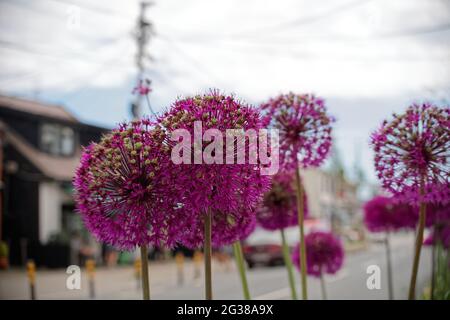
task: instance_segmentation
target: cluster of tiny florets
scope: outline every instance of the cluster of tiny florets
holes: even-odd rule
[[[332,139],[331,135],[334,118],[328,115],[324,100],[313,95],[307,94],[298,94],[290,93],[288,94],[283,94],[271,99],[260,106],[265,115],[265,123],[271,128],[278,129],[280,136],[280,159],[282,166],[286,169],[296,169],[299,165],[305,167],[315,167],[321,165],[329,153],[331,147]]]
[[[314,276],[319,277],[323,274],[334,274],[342,267],[344,258],[344,251],[342,243],[335,235],[330,232],[312,231],[305,238],[307,261],[306,265],[308,274]],[[292,259],[295,265],[300,269],[300,262],[299,245],[298,243],[293,252]]]
[[[210,213],[215,218],[222,213],[239,212],[252,212],[264,193],[269,187],[271,177],[260,175],[261,163],[250,163],[248,159],[250,150],[249,143],[247,140],[243,147],[235,142],[233,149],[225,150],[225,142],[222,149],[224,158],[222,163],[195,163],[195,154],[192,152],[192,163],[175,166],[176,183],[182,187],[180,193],[180,201],[187,219],[192,224],[196,218]],[[221,94],[215,90],[207,94],[184,98],[175,102],[170,109],[158,119],[158,123],[169,135],[177,129],[183,129],[190,133],[191,137],[195,137],[195,123],[200,121],[202,125],[202,137],[207,129],[217,129],[225,139],[228,129],[247,130],[252,129],[257,131],[263,128],[263,124],[259,112],[254,108],[238,100],[234,97]],[[237,157],[238,152],[245,152],[245,163],[239,163],[235,161],[231,164],[226,162],[225,156]],[[190,143],[192,151],[196,151],[203,153],[208,146],[209,142],[203,142],[200,147],[195,148],[195,138]],[[172,142],[172,147],[176,145],[177,142]]]
[[[93,143],[84,150],[74,178],[75,198],[78,210],[81,214],[87,228],[95,235],[97,239],[122,249],[131,249],[136,246],[147,245],[169,245],[176,240],[171,235],[170,229],[176,227],[172,225],[170,187],[172,183],[166,167],[169,157],[169,149],[161,143],[165,140],[163,132],[154,128],[149,120],[133,121],[129,124],[122,124],[110,133],[103,136],[99,143]]]
[[[197,128],[195,124],[201,123],[201,133],[202,137],[206,130],[214,129],[221,133],[223,138],[227,139],[227,130],[231,129],[244,131],[252,129],[257,131],[264,128],[259,112],[254,108],[238,100],[232,96],[226,96],[214,90],[207,94],[181,99],[175,102],[170,109],[158,119],[158,126],[170,136],[176,129],[184,129],[194,138],[190,142],[191,162],[173,166],[173,173],[176,179],[179,203],[180,222],[186,227],[179,237],[179,242],[188,247],[197,247],[203,245],[204,235],[204,220],[207,215],[211,215],[212,223],[212,239],[213,245],[218,246],[228,244],[241,238],[246,232],[248,225],[254,225],[255,208],[270,185],[270,177],[262,175],[260,162],[253,163],[249,162],[250,142],[246,140],[243,145],[234,142],[233,148],[227,150],[224,142],[222,152],[224,157],[222,163],[195,163],[196,152],[200,152],[200,158],[210,142],[202,141],[200,146],[196,145],[195,136]],[[238,152],[243,152],[245,156],[245,163],[237,163]],[[178,142],[169,140],[172,151]],[[231,155],[233,162],[228,164],[225,159]]]
[[[372,232],[390,232],[402,229],[415,229],[418,220],[417,209],[413,206],[400,202],[393,197],[377,196],[365,203],[364,208],[364,223],[368,230]]]
[[[417,202],[421,201],[425,202],[444,203],[450,201],[450,107],[441,108],[429,103],[415,104],[411,106],[401,115],[394,114],[390,122],[384,121],[379,129],[372,134],[371,141],[375,154],[375,169],[383,187],[398,196],[408,201]]]
[[[272,187],[264,196],[263,200],[257,211],[257,221],[264,229],[271,230],[277,230],[286,228],[292,226],[297,225],[298,221],[297,201],[294,183],[295,176],[295,172],[281,172],[272,177]],[[305,218],[308,214],[308,210],[306,194],[304,192],[304,208]]]

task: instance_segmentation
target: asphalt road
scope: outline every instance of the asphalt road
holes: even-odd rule
[[[347,254],[344,267],[335,275],[325,277],[328,299],[388,299],[384,245],[373,244],[367,250]],[[177,284],[177,266],[172,262],[150,264],[151,292],[151,299],[203,299],[203,282],[201,277],[194,280],[194,265],[190,262],[185,263],[184,272],[184,284]],[[103,268],[97,270],[95,284],[95,299],[141,299],[141,293],[131,267],[117,267],[109,269]],[[290,299],[286,269],[282,266],[277,267],[258,267],[248,271],[248,280],[251,293],[253,299]],[[36,284],[37,299],[89,299],[89,293],[86,274],[82,271],[81,290],[68,290],[66,286],[66,280],[68,276],[64,270],[40,270],[37,275]],[[395,299],[406,299],[413,253],[413,236],[409,234],[395,237],[392,242],[392,249]],[[216,263],[213,266],[213,290],[215,299],[242,299],[242,292],[238,276],[233,261],[227,266]],[[29,299],[29,289],[25,271],[21,270],[0,271],[0,299]],[[422,252],[418,281],[418,293],[428,283],[430,276],[430,249],[425,247]],[[381,270],[381,289],[368,290],[366,283],[368,278],[367,269],[369,265],[378,265]],[[308,277],[309,294],[311,299],[321,299],[320,282],[316,279]],[[300,293],[300,277],[296,272],[296,283],[298,295]]]

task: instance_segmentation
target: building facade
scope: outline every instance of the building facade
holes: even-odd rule
[[[22,264],[31,257],[39,264],[61,264],[67,257],[74,234],[79,238],[84,229],[78,215],[74,214],[74,206],[72,194],[72,179],[80,158],[82,147],[93,141],[97,141],[106,129],[86,124],[79,121],[69,112],[62,107],[6,96],[0,96],[0,100],[1,176],[2,185],[1,190],[0,221],[1,239],[8,244],[10,253],[10,263],[14,265]]]
[[[351,225],[355,219],[359,219],[361,215],[361,202],[358,196],[358,187],[356,183],[349,182],[342,174],[316,168],[312,169],[303,170],[302,175],[303,182],[308,198],[308,204],[310,217],[323,220],[328,222],[332,229],[336,230],[344,226]]]

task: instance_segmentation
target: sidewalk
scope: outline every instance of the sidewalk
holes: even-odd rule
[[[135,278],[133,266],[120,266],[112,268],[102,267],[96,269],[95,284],[96,298],[107,299],[141,299],[140,282]],[[65,269],[52,270],[46,269],[37,270],[36,277],[36,291],[37,299],[89,299],[89,292],[87,275],[83,267],[81,270],[81,290],[69,290],[66,286],[66,280],[70,275],[66,273]],[[25,269],[11,269],[6,271],[0,271],[0,299],[29,299],[29,287],[27,275]],[[166,286],[168,282],[172,282],[176,285],[177,268],[173,260],[161,262],[150,262],[149,266],[150,270],[151,288],[155,289],[163,284]],[[194,273],[194,266],[191,260],[186,260],[185,265],[185,277],[192,278]]]
[[[95,283],[96,298],[103,299],[141,299],[140,282],[135,278],[133,266],[120,266],[112,268],[101,267],[96,270]],[[66,288],[66,280],[70,275],[66,273],[65,269],[52,270],[46,269],[37,270],[36,277],[36,291],[37,299],[89,299],[89,292],[87,275],[83,267],[81,270],[81,290],[70,290]],[[0,271],[0,299],[29,299],[29,286],[26,271],[25,269],[11,269],[6,271]],[[151,286],[151,290],[157,291],[168,286],[172,282],[175,288],[177,285],[177,267],[174,261],[157,262],[150,261],[149,268]],[[184,264],[184,275],[186,283],[193,281],[194,273],[194,263],[190,260],[186,260]],[[220,267],[216,263],[212,266],[218,271],[220,271]]]

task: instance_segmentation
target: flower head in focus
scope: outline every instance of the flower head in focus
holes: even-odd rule
[[[412,202],[419,202],[448,203],[450,199],[450,107],[441,108],[430,103],[422,104],[413,104],[401,115],[394,114],[390,122],[384,121],[379,129],[372,134],[371,141],[375,154],[375,167],[378,177],[381,181],[384,188],[405,201]]]
[[[233,97],[221,94],[217,91],[213,90],[206,94],[185,98],[176,101],[169,110],[158,119],[158,124],[169,136],[181,130],[193,138],[187,141],[183,140],[189,147],[188,163],[184,162],[175,166],[174,171],[177,178],[177,184],[183,187],[180,195],[184,213],[190,216],[189,223],[209,212],[214,216],[218,215],[222,212],[245,212],[252,211],[270,185],[270,177],[262,175],[260,171],[261,163],[251,163],[248,158],[252,147],[248,139],[243,146],[237,143],[232,143],[232,148],[228,150],[225,142],[211,153],[213,158],[209,163],[205,159],[205,154],[212,149],[210,145],[216,138],[212,136],[211,141],[199,141],[195,139],[196,134],[200,134],[204,138],[207,131],[221,136],[224,140],[227,135],[227,130],[234,129],[239,131],[258,130],[263,128],[262,120],[257,110]],[[225,157],[231,156],[232,160],[236,160],[239,154],[245,154],[245,159],[241,164],[236,161],[227,164]],[[171,149],[174,150],[180,141],[172,141]],[[197,164],[196,159],[201,159]]]
[[[148,245],[173,245],[180,225],[175,223],[175,214],[172,209],[175,202],[175,194],[170,191],[173,183],[170,179],[170,171],[165,167],[169,164],[170,156],[169,150],[163,143],[165,137],[162,131],[153,128],[153,124],[148,120],[144,120],[121,124],[110,133],[105,135],[99,143],[93,143],[84,150],[82,157],[74,178],[75,196],[77,211],[81,214],[87,229],[99,240],[121,249],[130,250],[137,246]]]
[[[280,161],[283,168],[288,170],[293,169],[297,169],[299,165],[303,167],[315,167],[320,165],[328,155],[331,147],[332,139],[331,135],[334,118],[328,115],[324,100],[313,95],[307,94],[296,94],[292,93],[287,94],[283,94],[271,99],[260,106],[265,116],[264,120],[267,126],[278,129],[280,133]]]

